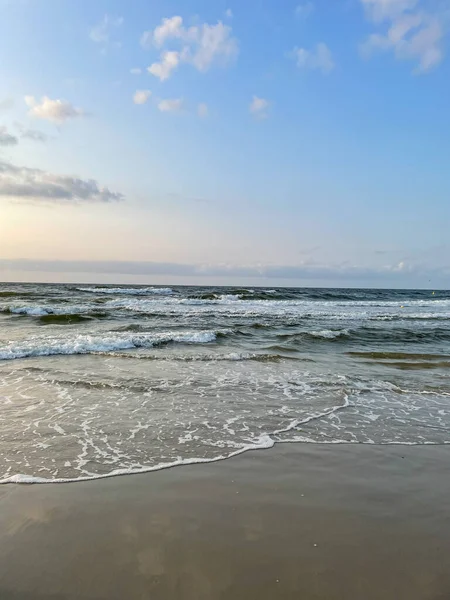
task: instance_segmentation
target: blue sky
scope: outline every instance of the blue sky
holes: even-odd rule
[[[0,0],[0,213],[0,279],[19,280],[167,283],[419,287],[450,287],[450,123],[448,105],[450,85],[448,53],[450,14],[448,3],[437,0],[264,0],[140,1]]]

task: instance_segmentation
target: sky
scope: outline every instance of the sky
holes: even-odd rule
[[[166,284],[428,288],[450,288],[450,0],[121,0],[0,0],[0,281],[26,281]]]

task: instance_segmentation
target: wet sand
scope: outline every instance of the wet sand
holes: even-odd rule
[[[1,486],[0,493],[0,600],[142,600],[235,600],[312,599],[335,600],[439,600],[450,599],[450,447],[338,446],[286,444],[269,451],[254,452],[220,463],[183,467],[155,473],[65,485]]]

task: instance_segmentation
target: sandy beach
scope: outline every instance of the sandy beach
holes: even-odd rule
[[[213,464],[180,467],[145,475],[126,476],[84,483],[39,485],[4,485],[0,490],[0,597],[4,600],[63,600],[162,599],[166,600],[269,599],[379,600],[433,600],[450,598],[450,519],[448,470],[450,447],[429,447],[285,444],[268,451],[250,452],[237,458]]]

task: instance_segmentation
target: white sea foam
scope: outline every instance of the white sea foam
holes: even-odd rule
[[[218,300],[223,302],[224,301],[233,301],[242,300],[243,296],[242,294],[223,294],[219,296]]]
[[[217,333],[213,331],[188,331],[186,332],[157,332],[149,334],[125,334],[85,335],[79,335],[72,337],[59,338],[55,337],[35,337],[19,343],[11,342],[5,346],[0,347],[0,360],[8,360],[31,357],[58,355],[69,355],[126,350],[136,348],[150,348],[159,344],[171,342],[194,344],[209,343],[216,339]]]
[[[14,314],[18,314],[32,316],[44,316],[50,314],[46,308],[39,306],[23,306],[15,307],[17,306],[12,306],[5,309]]]
[[[279,435],[290,431],[313,421],[318,420],[336,413],[350,406],[348,395],[345,395],[344,402],[342,405],[338,405],[331,407],[331,408],[321,412],[315,413],[303,419],[298,420],[298,419],[292,421],[287,427],[274,431],[272,435]]]
[[[50,305],[8,305],[1,308],[2,311],[6,311],[14,314],[32,316],[38,317],[52,315],[61,315],[81,314],[98,310],[98,306],[80,305],[66,305],[62,306]]]
[[[145,467],[124,469],[118,469],[105,474],[92,475],[75,478],[59,478],[51,479],[21,474],[17,474],[1,479],[0,484],[8,484],[12,483],[21,484],[50,484],[73,483],[134,474],[142,474],[180,466],[210,463],[226,460],[252,450],[259,450],[272,448],[275,443],[269,435],[262,434],[254,443],[242,446],[241,448],[226,455],[222,455],[210,458],[180,458],[174,461]]]
[[[417,332],[409,349],[413,353],[447,354],[450,300],[388,300],[380,293],[380,300],[324,300],[318,293],[308,299],[304,293],[269,296],[271,290],[248,290],[202,289],[136,288],[125,285],[112,287],[79,286],[87,294],[75,293],[73,288],[46,287],[18,298],[1,297],[0,312],[30,316],[26,319],[1,316],[0,359],[43,357],[32,361],[0,363],[0,402],[9,416],[0,421],[0,477],[2,482],[57,483],[148,472],[180,465],[213,462],[276,443],[355,444],[447,444],[450,439],[449,387],[443,370],[403,372],[374,359],[372,368],[345,351],[402,351],[402,332]],[[68,327],[53,327],[60,319],[38,319],[44,315],[99,314],[106,318]],[[93,353],[96,357],[49,359],[45,356]],[[227,333],[221,343],[208,346],[222,332]],[[167,342],[176,342],[173,346],[157,347]]]
[[[310,335],[314,337],[328,339],[334,339],[340,337],[349,335],[349,331],[346,329],[343,330],[328,330],[314,331],[306,332]]]

